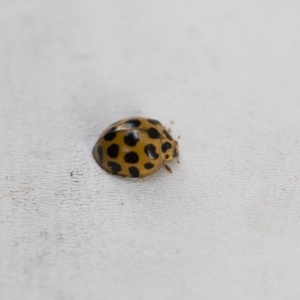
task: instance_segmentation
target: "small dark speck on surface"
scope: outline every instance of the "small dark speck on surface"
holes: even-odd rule
[[[71,177],[73,177],[73,170],[70,174]]]

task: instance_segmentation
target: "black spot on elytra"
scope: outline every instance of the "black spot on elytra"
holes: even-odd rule
[[[121,171],[122,168],[121,167],[118,163],[113,162],[109,161],[108,164],[109,169],[113,172],[112,173],[116,174],[120,171]]]
[[[97,151],[99,159],[100,164],[104,163],[103,162],[103,150],[101,146],[98,146],[97,149]]]
[[[172,147],[171,143],[167,142],[166,142],[162,144],[162,151],[165,152],[171,148]]]
[[[134,164],[138,162],[139,161],[139,157],[137,153],[133,152],[128,152],[124,157],[124,159],[127,163]]]
[[[149,122],[152,124],[156,125],[160,125],[162,124],[158,121],[154,119],[148,119],[148,123]]]
[[[139,170],[135,167],[129,167],[129,171],[132,177],[139,177],[140,173],[139,175]]]
[[[160,134],[155,128],[151,127],[152,128],[148,129],[148,133],[149,137],[153,139],[157,139],[160,138]]]
[[[149,144],[145,146],[144,151],[148,157],[150,157],[152,159],[157,159],[159,156],[160,155],[156,153],[156,148],[153,144]]]
[[[126,145],[131,146],[135,146],[139,140],[139,134],[135,131],[127,133],[126,133],[124,137],[124,141]]]
[[[172,141],[173,140],[171,136],[167,130],[165,129],[164,128],[163,132],[170,141]]]
[[[127,121],[125,122],[127,123],[125,123],[127,127],[138,127],[142,124],[141,123],[138,119],[132,119]]]
[[[116,128],[117,127],[112,127],[112,128],[108,130],[104,136],[104,139],[107,141],[111,141],[116,137],[116,133],[114,132]]]
[[[151,163],[147,163],[143,165],[145,166],[144,167],[149,170],[150,168],[151,170],[154,166],[155,165]]]
[[[110,145],[107,149],[107,153],[109,157],[113,158],[117,158],[117,157],[119,153],[119,146],[117,144],[114,144]]]

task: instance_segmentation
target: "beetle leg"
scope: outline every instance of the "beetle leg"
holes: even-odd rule
[[[164,164],[165,169],[170,173],[172,173],[172,170],[168,165]]]

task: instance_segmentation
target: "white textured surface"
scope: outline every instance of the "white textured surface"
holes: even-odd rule
[[[160,0],[145,1],[67,0],[0,0],[0,183],[1,199],[0,222],[0,299],[7,300],[108,300],[178,300],[187,299],[266,300],[300,299],[300,17],[300,2],[295,0],[227,0],[198,1]],[[155,117],[168,126],[174,120],[173,133],[181,135],[181,165],[173,164],[172,176],[163,170],[145,180],[127,180],[105,174],[92,159],[91,150],[102,129],[115,120],[132,115]]]

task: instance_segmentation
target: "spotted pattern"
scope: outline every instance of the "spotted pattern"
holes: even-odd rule
[[[159,121],[152,119],[134,117],[118,121],[106,128],[100,136],[93,150],[94,157],[98,164],[105,170],[114,174],[126,177],[145,177],[155,172],[166,162],[170,162],[174,157],[178,155],[177,148],[177,142],[172,138],[167,130],[163,127]]]
[[[116,174],[122,170],[121,166],[119,166],[121,165],[115,162],[109,161],[108,164],[108,166],[112,173]]]
[[[140,176],[140,172],[139,172],[138,168],[134,167],[129,167],[129,169],[128,169],[132,177],[139,177]]]
[[[160,134],[158,130],[152,127],[148,129],[148,134],[150,138],[155,139],[159,139],[161,135]]]
[[[140,139],[139,136],[138,132],[136,131],[131,131],[133,132],[129,132],[124,135],[124,141],[126,145],[131,146],[131,147],[136,146],[136,145]]]
[[[119,146],[117,144],[114,144],[110,145],[107,149],[107,153],[110,158],[117,158],[119,153]]]
[[[140,120],[136,119],[133,119],[126,121],[125,126],[126,124],[126,126],[131,128],[132,127],[139,127],[141,124]]]
[[[139,157],[137,153],[135,152],[128,152],[130,153],[126,153],[124,157],[125,162],[126,162],[130,164],[134,164],[138,163],[139,159]]]
[[[144,167],[148,170],[152,169],[154,166],[155,165],[151,163],[148,163],[144,164]]]
[[[116,137],[116,133],[115,131],[116,127],[112,127],[114,128],[109,129],[104,136],[104,139],[107,141],[111,141],[115,139]]]
[[[166,142],[162,144],[162,150],[164,153],[168,150],[172,148],[172,146],[170,142]]]
[[[149,144],[145,146],[144,151],[149,158],[150,156],[150,158],[155,160],[156,159],[159,157],[159,154],[156,153],[156,148],[153,144]]]

